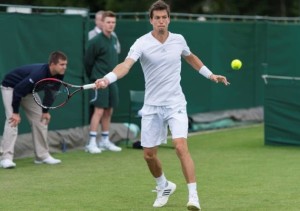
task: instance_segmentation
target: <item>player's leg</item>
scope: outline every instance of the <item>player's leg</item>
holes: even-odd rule
[[[186,182],[188,183],[192,183],[196,182],[195,171],[194,167],[194,163],[189,152],[187,144],[187,140],[184,138],[177,138],[173,139],[173,144],[175,148],[176,152],[177,155],[181,163],[182,171],[185,177]]]
[[[153,177],[157,178],[163,175],[162,166],[157,156],[158,146],[162,143],[161,141],[162,139],[166,139],[166,137],[162,137],[162,134],[163,135],[167,136],[166,131],[166,126],[163,121],[162,119],[157,112],[157,109],[153,106],[146,106],[146,104],[143,108],[143,115],[141,125],[141,145],[143,146],[144,152],[144,158]]]
[[[167,204],[170,195],[174,193],[176,189],[176,184],[172,183],[172,182],[167,180],[163,172],[161,163],[157,156],[157,153],[158,147],[156,147],[148,148],[144,147],[144,158],[152,175],[155,179],[157,185],[156,188],[155,192],[157,192],[157,196],[153,204],[153,207],[161,207]]]
[[[157,147],[154,147],[150,148],[144,147],[144,158],[152,175],[154,178],[158,178],[162,176],[163,175],[161,162],[160,161],[157,156]],[[161,184],[161,186],[164,186],[164,184]]]
[[[176,189],[176,185],[173,183],[167,180],[162,169],[161,163],[157,155],[158,145],[166,142],[167,134],[167,126],[160,115],[155,111],[157,108],[150,106],[144,106],[143,109],[142,127],[141,134],[141,144],[144,148],[144,158],[152,175],[155,179],[157,185],[156,188],[157,196],[155,201],[152,207],[161,207],[165,205],[168,201],[170,195],[173,194]]]
[[[179,158],[184,176],[187,183],[188,189],[189,191],[188,202],[187,206],[189,210],[200,210],[200,203],[197,190],[197,185],[196,180],[194,163],[189,152],[187,144],[187,140],[184,138],[176,138],[172,140],[178,157]]]
[[[200,204],[197,189],[195,170],[194,163],[188,149],[187,139],[188,129],[188,119],[185,106],[177,106],[173,109],[176,109],[176,111],[170,111],[172,114],[168,122],[172,135],[173,142],[176,152],[181,164],[183,174],[187,183],[188,188],[189,192],[187,207],[190,210],[200,210]]]
[[[49,153],[49,148],[47,139],[48,135],[48,125],[43,122],[41,118],[42,116],[42,109],[35,102],[31,94],[29,94],[23,98],[21,102],[21,105],[23,108],[32,130],[32,136],[35,155],[36,158],[34,162],[37,164],[45,163],[48,164],[56,164],[61,163],[61,160],[53,158]]]
[[[8,87],[2,87],[1,85],[1,90],[3,103],[5,111],[6,118],[5,122],[3,135],[2,139],[1,144],[2,157],[0,163],[0,167],[5,168],[13,168],[17,165],[13,162],[14,150],[14,146],[17,139],[18,131],[18,126],[12,128],[9,122],[9,118],[12,116],[13,110],[13,109],[11,105],[12,103],[13,93],[13,89]]]

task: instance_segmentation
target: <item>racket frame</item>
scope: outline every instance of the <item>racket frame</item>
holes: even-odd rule
[[[78,92],[83,90],[92,89],[96,88],[96,84],[94,83],[83,85],[74,85],[63,81],[55,78],[45,78],[40,80],[36,83],[35,83],[32,93],[34,100],[39,106],[45,109],[55,109],[64,106],[69,100],[72,96]],[[42,104],[42,99],[36,96],[35,91],[37,87],[40,83],[45,82],[45,81],[54,82],[58,82],[62,84],[67,92],[67,96],[66,100],[62,103],[56,106],[46,106]],[[75,88],[77,89],[72,92],[70,92],[69,88]]]

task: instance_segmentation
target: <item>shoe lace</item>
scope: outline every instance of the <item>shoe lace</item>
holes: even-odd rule
[[[159,193],[159,192],[164,190],[164,188],[160,189],[162,188],[159,188],[159,186],[156,186],[154,191],[153,189],[152,192],[154,192]]]
[[[164,189],[161,189],[157,187],[155,187],[157,188],[151,191],[157,193],[157,199],[162,198],[162,195],[163,191],[162,190]]]
[[[160,191],[160,190],[157,185],[154,190],[150,191],[152,192],[156,192],[156,193]]]
[[[195,201],[199,202],[199,199],[198,194],[193,194],[189,196],[189,200]]]

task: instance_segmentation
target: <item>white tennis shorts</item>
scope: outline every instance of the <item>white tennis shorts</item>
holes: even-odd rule
[[[181,105],[165,106],[156,106],[144,105],[141,111],[142,115],[141,130],[141,146],[149,148],[165,143],[167,143],[168,125],[173,139],[178,138],[187,138],[188,132],[188,118],[186,110],[186,103]]]

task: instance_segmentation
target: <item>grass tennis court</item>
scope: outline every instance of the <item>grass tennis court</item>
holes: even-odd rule
[[[129,211],[150,211],[154,210],[177,211],[183,211],[187,202],[187,189],[180,170],[179,162],[170,144],[159,149],[159,154],[164,166],[165,174],[169,179],[177,184],[177,190],[174,195],[170,197],[169,202],[164,208],[151,208],[156,195],[151,190],[155,188],[155,183],[149,173],[142,156],[142,150],[125,149],[120,153],[105,152],[98,155],[92,155],[83,151],[72,151],[53,155],[64,162],[60,165],[51,166],[33,164],[33,159],[29,158],[16,160],[17,169],[0,169],[1,190],[0,194],[1,210],[67,210],[95,210],[112,211],[116,210]],[[234,210],[238,211],[289,210],[299,210],[300,203],[298,182],[300,177],[300,148],[294,147],[272,146],[264,146],[263,133],[263,124],[242,128],[237,128],[193,135],[189,139],[190,150],[197,168],[198,186],[202,210]]]

